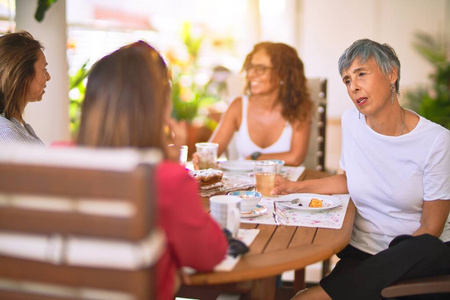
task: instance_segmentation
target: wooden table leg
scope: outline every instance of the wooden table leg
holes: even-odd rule
[[[293,289],[294,294],[301,290],[306,288],[305,277],[305,269],[303,268],[304,269],[295,270],[294,278]]]
[[[246,295],[245,299],[252,300],[271,300],[275,299],[276,287],[276,276],[271,277],[255,280],[248,282],[239,283],[236,285],[242,289],[244,287],[250,291]]]

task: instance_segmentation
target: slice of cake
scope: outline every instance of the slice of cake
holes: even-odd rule
[[[309,207],[313,207],[315,208],[322,207],[323,205],[323,200],[320,200],[316,198],[312,198],[309,204]]]
[[[210,168],[212,169],[197,170],[193,170],[188,173],[200,184],[200,188],[203,190],[207,190],[217,188],[223,186],[223,183],[221,182],[223,175],[223,171]]]

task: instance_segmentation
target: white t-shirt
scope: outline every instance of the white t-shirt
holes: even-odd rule
[[[291,146],[291,142],[293,131],[292,127],[289,122],[287,122],[278,140],[274,143],[266,148],[262,148],[257,145],[251,140],[248,129],[247,117],[248,105],[248,96],[244,95],[242,98],[242,117],[241,124],[239,129],[236,133],[236,145],[238,154],[240,159],[244,159],[249,156],[254,152],[269,153],[277,153],[286,152],[290,151]]]
[[[344,112],[342,119],[342,148],[340,166],[346,172],[348,189],[351,197],[357,209],[350,244],[356,248],[371,254],[375,254],[387,248],[393,237],[404,234],[411,234],[419,228],[423,205],[423,201],[443,199],[450,200],[450,131],[422,117],[415,128],[409,133],[399,136],[387,136],[379,134],[370,128],[366,123],[364,115],[359,118],[359,113],[355,107]],[[450,240],[450,231],[448,221],[441,237],[444,241]]]

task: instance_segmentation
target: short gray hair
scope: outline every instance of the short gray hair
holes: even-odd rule
[[[400,67],[400,62],[393,48],[387,44],[381,44],[368,39],[361,39],[354,42],[350,47],[345,50],[339,59],[338,65],[340,74],[344,71],[349,68],[355,59],[358,58],[362,64],[371,58],[373,58],[381,70],[386,76],[394,71],[394,69],[397,69],[398,77],[395,83],[395,87],[396,93],[399,93]]]

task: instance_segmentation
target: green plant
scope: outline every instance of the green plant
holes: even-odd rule
[[[202,123],[213,130],[217,124],[208,119],[205,113],[201,113],[202,109],[220,100],[216,96],[209,92],[209,87],[212,81],[206,71],[199,68],[198,63],[199,52],[203,41],[203,36],[194,36],[192,25],[186,22],[183,26],[181,33],[184,46],[188,56],[184,60],[180,59],[175,55],[168,54],[172,78],[172,92],[171,97],[173,105],[172,116],[178,120],[183,120],[189,123],[200,119]]]
[[[39,22],[40,22],[44,19],[45,15],[45,14],[52,4],[56,2],[58,0],[38,0],[38,5],[35,14],[35,19]]]
[[[429,62],[434,66],[434,72],[428,76],[432,82],[431,86],[420,85],[415,89],[404,94],[407,101],[407,106],[417,112],[422,116],[447,128],[450,129],[450,60],[448,41],[444,38],[440,39],[426,33],[419,32],[415,34],[415,40],[413,47]]]
[[[82,102],[84,98],[86,86],[85,84],[85,80],[89,74],[89,70],[87,66],[88,62],[85,62],[82,66],[74,75],[70,76],[69,81],[69,93],[70,105],[69,109],[70,125],[70,130],[73,136],[75,135],[79,128],[80,123],[81,109]]]

